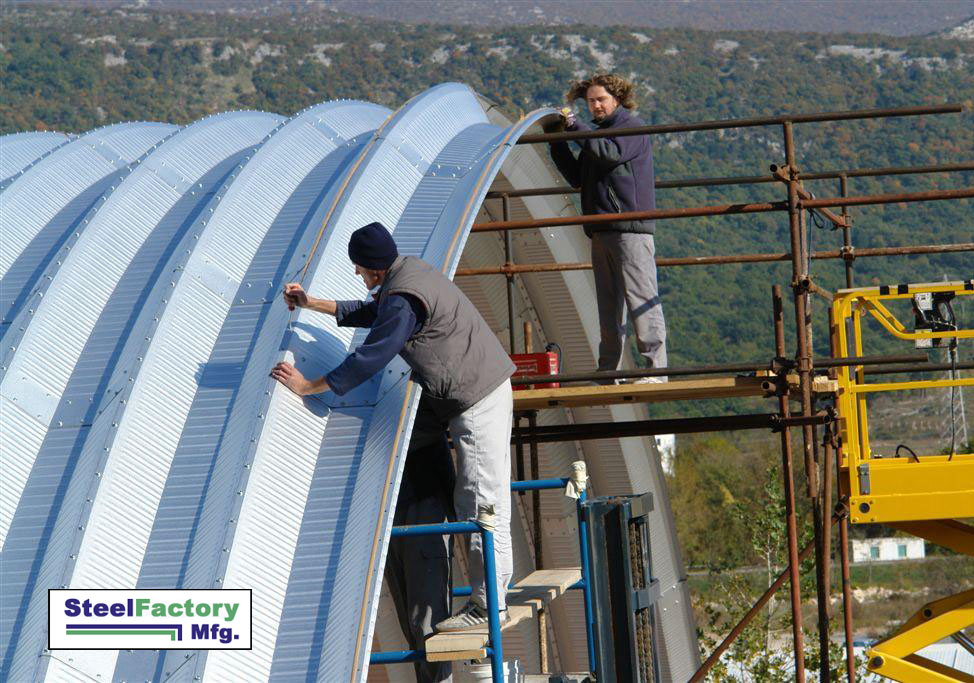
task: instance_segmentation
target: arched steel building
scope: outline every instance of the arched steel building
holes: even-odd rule
[[[491,265],[503,260],[503,244],[494,233],[467,237],[472,223],[500,212],[483,198],[489,190],[555,185],[545,154],[514,141],[554,110],[537,110],[513,125],[464,85],[444,83],[414,98],[396,111],[358,101],[325,102],[288,118],[254,111],[219,114],[182,128],[156,123],[121,123],[78,136],[32,133],[0,137],[0,306],[2,313],[0,524],[0,680],[105,681],[411,680],[411,666],[368,667],[369,650],[401,648],[398,625],[381,593],[381,573],[404,452],[418,393],[401,361],[347,396],[297,398],[267,376],[271,366],[285,357],[312,374],[330,369],[364,337],[313,311],[288,312],[278,296],[283,282],[299,280],[314,294],[342,300],[367,295],[346,257],[350,231],[375,219],[391,227],[401,252],[421,257],[451,275],[459,265]],[[56,588],[253,588],[253,648],[249,651],[47,651],[47,589]],[[585,457],[596,493],[654,492],[657,510],[651,530],[655,570],[662,587],[663,667],[673,681],[688,678],[698,657],[688,598],[661,471],[651,438],[546,445],[542,475],[564,476],[573,460]],[[534,325],[536,340],[559,342],[568,368],[592,368],[598,336],[592,275],[576,272],[528,274],[518,281],[516,311]],[[586,669],[581,602],[573,595],[554,604],[550,618],[552,657],[562,671]],[[514,237],[515,257],[520,263],[587,260],[587,239],[576,229],[521,232]],[[550,566],[578,564],[573,502],[546,494],[543,498],[543,551]],[[476,277],[458,282],[507,344],[504,278]],[[645,418],[642,405],[542,412],[541,424]],[[566,196],[513,199],[512,218],[576,214]],[[536,625],[524,624],[505,634],[505,653],[532,667],[538,656]],[[526,516],[514,508],[515,574],[533,569]]]

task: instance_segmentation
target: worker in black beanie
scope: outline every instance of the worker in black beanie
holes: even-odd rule
[[[389,231],[380,222],[373,222],[353,232],[348,245],[348,254],[352,263],[360,267],[377,271],[386,271],[392,266],[398,255],[398,249]]]
[[[349,257],[368,289],[379,288],[372,301],[334,301],[309,297],[298,283],[285,284],[284,298],[289,308],[305,307],[335,316],[339,326],[371,327],[366,340],[336,368],[318,380],[308,380],[288,362],[278,363],[271,375],[299,395],[333,391],[340,396],[382,370],[398,353],[412,369],[412,379],[422,387],[423,392],[408,452],[423,451],[426,475],[435,470],[446,472],[450,453],[444,447],[447,426],[457,452],[457,471],[453,499],[457,518],[465,520],[492,513],[494,517],[498,604],[502,620],[506,620],[506,593],[513,571],[510,532],[510,443],[513,405],[510,379],[515,367],[492,331],[465,295],[447,277],[418,258],[400,255],[389,231],[379,223],[371,223],[353,232],[348,245]],[[422,649],[424,637],[433,631],[456,631],[486,624],[486,596],[480,535],[464,538],[469,544],[471,599],[454,617],[449,617],[449,584],[443,587],[426,575],[427,565],[415,566],[408,559],[399,586],[387,570],[390,587],[409,596],[393,595],[411,648]],[[417,666],[419,681],[443,681],[444,671]],[[423,587],[445,597],[418,606],[413,590],[421,592]],[[422,523],[412,515],[402,514],[397,505],[397,518],[408,518],[410,524]],[[390,558],[409,556],[390,546]],[[407,456],[407,474],[415,457]],[[423,523],[439,522],[443,519],[425,519]]]

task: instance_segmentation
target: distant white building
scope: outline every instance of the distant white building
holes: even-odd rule
[[[661,462],[664,472],[669,475],[673,475],[673,460],[675,452],[675,434],[661,434],[655,436],[655,442],[661,458]]]
[[[858,563],[876,561],[886,561],[912,559],[919,559],[925,557],[924,539],[913,538],[887,537],[852,541],[852,563]]]

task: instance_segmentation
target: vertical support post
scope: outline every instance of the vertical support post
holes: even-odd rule
[[[523,481],[527,478],[525,476],[524,459],[524,443],[520,436],[518,436],[521,423],[521,412],[514,412],[515,442],[515,455],[516,477],[518,481]],[[527,491],[519,490],[518,495],[523,497]]]
[[[852,602],[848,547],[848,512],[846,500],[842,499],[837,506],[840,552],[839,551],[843,600],[843,611],[846,652],[847,678],[848,683],[854,683],[856,676],[856,664],[853,643]],[[836,483],[841,482],[841,457],[835,442],[835,432],[831,431],[827,436],[829,440],[829,446],[826,450],[826,472],[830,469],[829,457],[831,453],[835,460]],[[829,313],[830,347],[832,358],[838,356],[838,331],[835,325],[834,313],[830,306]],[[851,282],[851,270],[847,269],[847,282]],[[829,374],[833,378],[837,374],[834,370]],[[841,497],[841,485],[837,492]],[[827,496],[832,490],[827,489]],[[827,505],[831,505],[827,497]],[[832,521],[830,516],[829,525]]]
[[[831,515],[823,514],[822,541],[822,550],[823,580],[826,598],[825,607],[827,618],[831,619],[831,606],[830,602],[831,590],[831,538],[832,530]],[[833,484],[832,463],[834,452],[832,437],[832,425],[828,425],[823,436],[823,511],[829,510],[832,505],[832,488]]]
[[[503,683],[503,663],[502,640],[499,620],[497,588],[497,575],[496,570],[494,536],[492,532],[482,527],[481,533],[483,541],[484,569],[490,649],[490,656],[492,668],[492,683]]]
[[[515,345],[514,279],[514,275],[511,271],[506,274],[506,284],[509,336],[509,351],[512,355],[516,352]],[[505,266],[513,266],[513,255],[512,232],[511,230],[504,231],[505,251]],[[502,202],[502,217],[505,222],[510,220],[510,198],[506,193],[501,196]]]
[[[532,502],[532,536],[536,570],[543,568],[543,556],[541,528],[540,490],[534,489],[531,494]],[[543,604],[539,609],[538,617],[540,672],[547,673],[548,669],[547,644],[547,611]],[[535,440],[529,443],[530,465],[530,475],[532,480],[540,479],[539,468],[539,445]],[[533,352],[533,330],[530,321],[524,320],[523,327],[524,353],[529,354]],[[537,411],[529,411],[527,415],[529,429],[533,432],[537,426]]]
[[[793,274],[792,283],[794,294],[797,342],[797,368],[800,381],[802,416],[812,416],[812,397],[811,384],[812,356],[808,331],[808,292],[806,287],[808,254],[805,248],[806,241],[801,219],[798,192],[799,183],[792,125],[791,121],[785,121],[783,127],[785,142],[786,162],[789,168],[788,207],[791,238]],[[830,681],[830,664],[828,655],[829,637],[829,623],[826,605],[827,597],[823,580],[822,533],[822,520],[821,499],[819,495],[817,446],[812,425],[804,425],[802,429],[804,454],[808,484],[807,489],[812,503],[813,525],[815,537],[819,643],[821,680]]]
[[[845,270],[846,288],[853,288],[853,258],[850,223],[851,217],[847,206],[841,207],[841,214],[844,220],[845,224],[842,229],[843,233],[844,254],[843,261]],[[839,179],[840,181],[840,196],[844,197],[848,197],[848,184],[846,175],[842,174]]]
[[[535,570],[541,570],[544,565],[543,557],[542,530],[540,499],[540,490],[534,489],[532,493],[533,539],[535,563]],[[548,673],[547,630],[547,610],[544,604],[539,607],[538,616],[539,644],[540,674]],[[539,446],[536,440],[529,444],[531,477],[534,481],[539,479]],[[529,429],[533,432],[537,426],[537,411],[529,411],[528,416]]]
[[[535,569],[542,569],[544,565],[542,549],[540,491],[536,489],[532,491],[532,504],[534,539]],[[530,460],[531,478],[535,480],[539,479],[539,447],[537,441],[532,441],[529,446],[530,452]],[[537,411],[529,411],[528,416],[529,429],[533,433],[537,427]]]
[[[805,681],[800,578],[800,566],[797,536],[797,525],[793,469],[793,462],[789,428],[785,425],[781,431],[782,472],[785,498],[785,505],[790,581],[790,591],[793,627],[793,642],[795,662],[795,680]],[[785,346],[783,316],[783,305],[780,286],[773,285],[773,314],[776,356],[784,358]],[[790,416],[789,400],[787,394],[779,397],[779,410],[782,417],[786,418]]]
[[[535,569],[543,569],[543,560],[541,538],[540,490],[534,488],[532,496],[533,535],[535,558]],[[529,445],[531,479],[536,480],[540,478],[539,469],[539,447],[537,441],[531,441]],[[533,353],[533,336],[532,327],[530,321],[524,321],[523,325],[524,345],[524,353],[529,354]],[[527,415],[529,427],[533,433],[537,425],[537,411],[529,411]]]
[[[848,683],[855,683],[856,677],[856,665],[853,641],[852,606],[851,582],[848,550],[849,546],[848,531],[848,508],[843,504],[844,510],[839,520],[839,534],[843,600],[843,607]],[[838,457],[836,463],[837,469],[840,465]]]
[[[582,505],[586,499],[586,491],[581,491],[580,496],[576,502],[576,507],[578,519],[581,571],[583,584],[583,595],[588,656],[589,673],[594,673],[596,669],[594,635],[594,616],[591,592],[591,579],[587,522]]]
[[[831,620],[831,608],[832,532],[833,523],[832,519],[833,497],[833,475],[832,462],[837,456],[837,444],[835,436],[836,423],[825,425],[825,430],[823,438],[823,502],[822,506],[823,514],[823,563],[824,574],[823,578],[827,597],[826,608],[828,616]],[[837,332],[835,326],[834,313],[830,305],[828,311],[828,330],[830,354],[834,359],[837,355]],[[837,370],[833,368],[828,371],[830,379],[837,379]]]

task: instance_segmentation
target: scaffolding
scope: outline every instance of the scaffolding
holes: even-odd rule
[[[514,277],[523,274],[591,269],[590,263],[515,264],[511,232],[630,220],[658,220],[775,212],[788,213],[789,251],[656,259],[660,267],[753,263],[790,262],[797,345],[793,355],[786,351],[783,296],[779,284],[771,287],[775,349],[772,360],[704,366],[518,378],[514,384],[590,382],[665,375],[671,380],[664,384],[569,387],[518,391],[515,395],[516,425],[513,438],[522,475],[525,443],[531,447],[531,478],[538,479],[537,445],[546,442],[747,429],[770,429],[780,434],[789,565],[707,658],[691,680],[702,680],[740,633],[787,581],[790,586],[795,679],[805,681],[800,563],[814,553],[820,680],[832,680],[829,652],[832,535],[838,527],[848,681],[855,679],[847,524],[868,520],[850,517],[850,482],[856,482],[841,432],[848,423],[850,376],[863,383],[867,376],[951,370],[955,385],[974,382],[957,378],[957,370],[974,368],[974,363],[935,364],[925,355],[863,356],[861,347],[839,350],[833,333],[832,358],[812,358],[810,300],[813,293],[835,306],[853,296],[854,263],[857,258],[974,251],[974,242],[856,249],[852,239],[850,207],[911,202],[974,198],[974,188],[850,196],[848,183],[852,178],[973,171],[974,162],[934,166],[871,168],[805,173],[797,166],[794,128],[797,124],[961,113],[960,105],[836,112],[648,126],[626,129],[523,135],[516,144],[538,144],[598,137],[657,134],[767,126],[780,127],[784,142],[785,164],[771,164],[769,175],[657,181],[657,189],[762,184],[782,184],[787,196],[779,201],[672,208],[614,214],[511,220],[512,198],[578,193],[577,188],[553,187],[487,193],[487,200],[499,200],[502,220],[475,224],[471,232],[500,232],[504,234],[505,262],[501,266],[459,269],[456,277],[499,275],[506,277],[511,352],[515,351]],[[765,395],[776,400],[778,412],[696,418],[642,420],[623,423],[538,426],[535,411],[557,407]],[[801,429],[806,495],[810,502],[814,541],[799,549],[791,429]],[[842,233],[842,246],[833,250],[811,251],[805,211],[817,213]],[[809,266],[814,259],[841,259],[847,288],[834,295],[813,280]],[[954,548],[970,546],[971,527],[957,522],[941,525],[940,534],[924,534],[910,520],[901,520],[898,527]],[[935,617],[955,633],[970,625],[954,603],[973,598],[962,594],[946,606],[935,602],[906,624]],[[805,187],[804,180],[838,180],[838,197],[816,198]],[[871,654],[869,669],[887,675],[880,653]],[[537,569],[541,569],[540,530],[534,525]],[[955,516],[974,516],[974,502],[959,503],[968,514]],[[974,454],[956,458],[957,463],[968,463]],[[964,538],[961,546],[951,541],[950,534]],[[740,372],[754,373],[753,377],[735,377]],[[928,500],[937,492],[925,489]],[[934,384],[948,386],[949,379]]]

